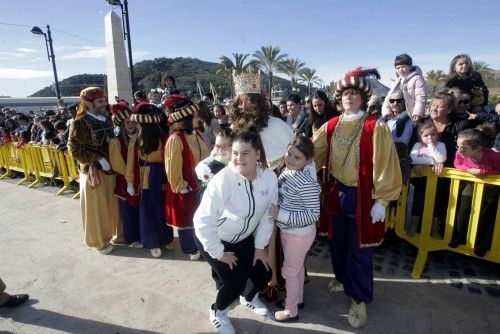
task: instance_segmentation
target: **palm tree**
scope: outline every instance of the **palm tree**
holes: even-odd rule
[[[268,95],[270,103],[272,103],[273,72],[280,69],[285,59],[288,55],[286,54],[280,54],[280,48],[269,45],[270,46],[262,46],[260,50],[255,51],[253,55],[257,59],[258,64],[261,68],[268,76],[268,84],[269,82],[268,91]]]
[[[428,72],[427,73],[427,77],[426,79],[430,89],[432,87],[431,91],[431,95],[434,95],[435,92],[438,87],[442,85],[447,78],[447,75],[441,70],[432,70]]]
[[[321,85],[323,82],[319,77],[315,75],[317,70],[309,68],[306,67],[301,70],[300,74],[300,78],[299,80],[307,84],[308,86],[308,94],[311,94],[311,92],[313,84]]]
[[[229,57],[225,56],[220,56],[221,64],[221,68],[216,71],[216,75],[224,77],[228,77],[230,80],[230,85],[231,97],[233,97],[233,79],[232,74],[234,70],[237,73],[241,72],[241,71],[246,69],[249,66],[257,63],[253,60],[245,64],[245,60],[250,55],[248,54],[233,53],[234,63]]]
[[[489,67],[489,66],[486,62],[482,61],[474,61],[473,64],[473,69],[479,73],[482,77],[485,80],[489,80],[494,78],[494,73],[493,69]]]
[[[290,58],[285,60],[284,60],[280,70],[291,78],[291,91],[294,92],[296,88],[297,77],[299,76],[300,72],[303,68],[305,65],[305,63],[300,61],[298,58]]]

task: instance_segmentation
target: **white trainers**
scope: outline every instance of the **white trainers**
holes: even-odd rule
[[[137,249],[143,248],[143,245],[138,241],[134,242],[129,245],[131,248],[139,248]]]
[[[189,255],[190,260],[195,261],[200,259],[201,255],[199,251],[196,251],[196,253],[192,254]]]
[[[100,249],[98,249],[98,250],[101,254],[106,255],[110,254],[113,250],[114,249],[113,245],[109,244],[108,245]]]
[[[330,293],[333,293],[340,292],[344,291],[344,287],[343,287],[342,283],[335,278],[334,278],[329,282],[328,287],[328,289]]]
[[[162,252],[160,248],[154,248],[150,250],[151,255],[155,258],[158,258],[162,256]]]
[[[252,309],[256,314],[266,316],[264,315],[268,315],[268,311],[267,307],[258,297],[258,292],[250,302],[246,300],[245,296],[240,296],[240,304],[248,307]]]
[[[355,328],[359,328],[366,325],[367,323],[367,316],[366,305],[363,301],[358,304],[353,300],[352,299],[351,304],[348,316],[348,321],[351,326]]]
[[[229,318],[227,314],[229,310],[229,306],[224,310],[218,310],[216,311],[212,309],[214,307],[213,304],[210,310],[210,320],[213,325],[219,334],[234,334],[235,330],[231,323]]]

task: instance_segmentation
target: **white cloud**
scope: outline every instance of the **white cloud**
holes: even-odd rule
[[[15,50],[22,53],[26,54],[31,53],[35,53],[39,52],[39,50],[28,48],[16,48]]]
[[[81,47],[80,50],[70,54],[60,56],[59,58],[62,59],[92,59],[105,58],[106,52],[105,47]]]
[[[9,52],[0,51],[0,56],[9,57],[5,59],[12,59],[12,57],[20,58],[24,56],[24,54],[23,53]]]
[[[0,67],[0,78],[5,79],[31,79],[45,77],[49,77],[53,75],[53,71],[45,71],[29,69],[13,68],[4,68]]]

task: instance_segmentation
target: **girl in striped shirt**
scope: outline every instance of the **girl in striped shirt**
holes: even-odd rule
[[[320,209],[320,187],[316,178],[316,169],[313,162],[314,146],[308,138],[299,134],[288,146],[285,158],[285,168],[278,179],[279,187],[278,206],[271,206],[270,214],[276,221],[277,226],[281,228],[281,239],[284,255],[284,261],[282,269],[282,274],[286,281],[287,296],[285,301],[284,310],[275,313],[276,321],[293,321],[298,319],[298,307],[303,308],[304,259],[315,238],[316,232],[315,222],[319,219]]]

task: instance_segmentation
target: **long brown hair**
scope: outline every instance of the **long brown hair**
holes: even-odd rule
[[[247,131],[252,127],[255,127],[256,131],[259,132],[266,127],[267,127],[270,113],[270,106],[267,100],[260,94],[255,94],[241,94],[236,97],[230,108],[228,113],[229,119],[235,133],[239,133]],[[243,101],[245,101],[245,109],[240,108],[239,105]]]

